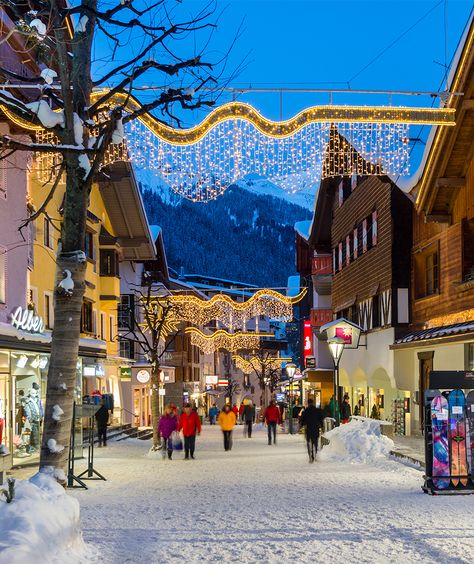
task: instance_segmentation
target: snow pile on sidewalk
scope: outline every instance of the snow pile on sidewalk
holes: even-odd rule
[[[373,462],[378,459],[387,457],[394,445],[393,441],[389,438],[381,434],[381,426],[387,422],[359,417],[352,418],[350,422],[337,427],[330,431],[323,435],[331,442],[321,450],[320,457],[321,460],[353,463],[362,463]]]
[[[66,493],[64,489],[49,474],[41,473],[28,480],[15,480],[15,496],[12,502],[7,504],[2,497],[0,504],[0,564],[29,564],[41,561],[53,563],[66,562],[70,564],[85,561],[87,550],[80,529],[80,507],[78,501]]]

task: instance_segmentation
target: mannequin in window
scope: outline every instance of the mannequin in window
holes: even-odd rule
[[[38,390],[39,390],[38,384],[33,384],[32,388],[28,392],[24,405],[25,415],[29,423],[31,430],[31,437],[28,452],[36,452],[40,447],[40,429],[42,414],[41,403]]]

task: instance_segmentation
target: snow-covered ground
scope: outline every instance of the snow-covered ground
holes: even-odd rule
[[[94,561],[111,563],[180,562],[375,562],[432,563],[472,562],[474,552],[473,497],[432,497],[421,493],[422,472],[377,454],[368,464],[341,462],[336,453],[313,464],[308,464],[303,437],[280,435],[277,446],[268,446],[262,430],[251,439],[243,439],[241,426],[234,433],[234,449],[224,453],[219,428],[205,426],[197,444],[196,460],[184,461],[182,453],[177,453],[172,461],[145,458],[150,443],[137,440],[113,442],[105,449],[97,450],[96,468],[107,477],[108,482],[90,482],[90,490],[71,493],[80,501],[84,540],[94,546],[98,555]]]

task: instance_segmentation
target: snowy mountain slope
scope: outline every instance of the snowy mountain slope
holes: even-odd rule
[[[190,202],[174,194],[166,185],[159,183],[153,175],[147,177],[138,173],[139,183],[150,223],[160,225],[163,231],[169,266],[177,271],[183,268],[185,272],[202,273],[211,276],[242,280],[261,286],[286,287],[288,276],[295,274],[295,241],[294,222],[311,219],[310,207],[293,204],[287,195],[280,197],[283,191],[262,179],[258,184],[269,193],[261,194],[253,182],[249,185],[233,185],[219,198],[206,204]]]
[[[292,194],[286,192],[279,187],[268,180],[254,175],[250,175],[246,178],[238,181],[234,184],[242,189],[249,191],[258,195],[267,195],[281,199],[291,204],[297,205],[308,210],[313,211],[317,186],[313,186],[310,188]]]

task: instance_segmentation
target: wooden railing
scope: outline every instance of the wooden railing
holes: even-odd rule
[[[310,315],[310,319],[312,327],[319,327],[333,320],[333,313],[331,309],[322,309],[319,308],[315,309],[311,309]]]
[[[320,255],[312,258],[312,275],[326,275],[332,273],[332,255]]]

